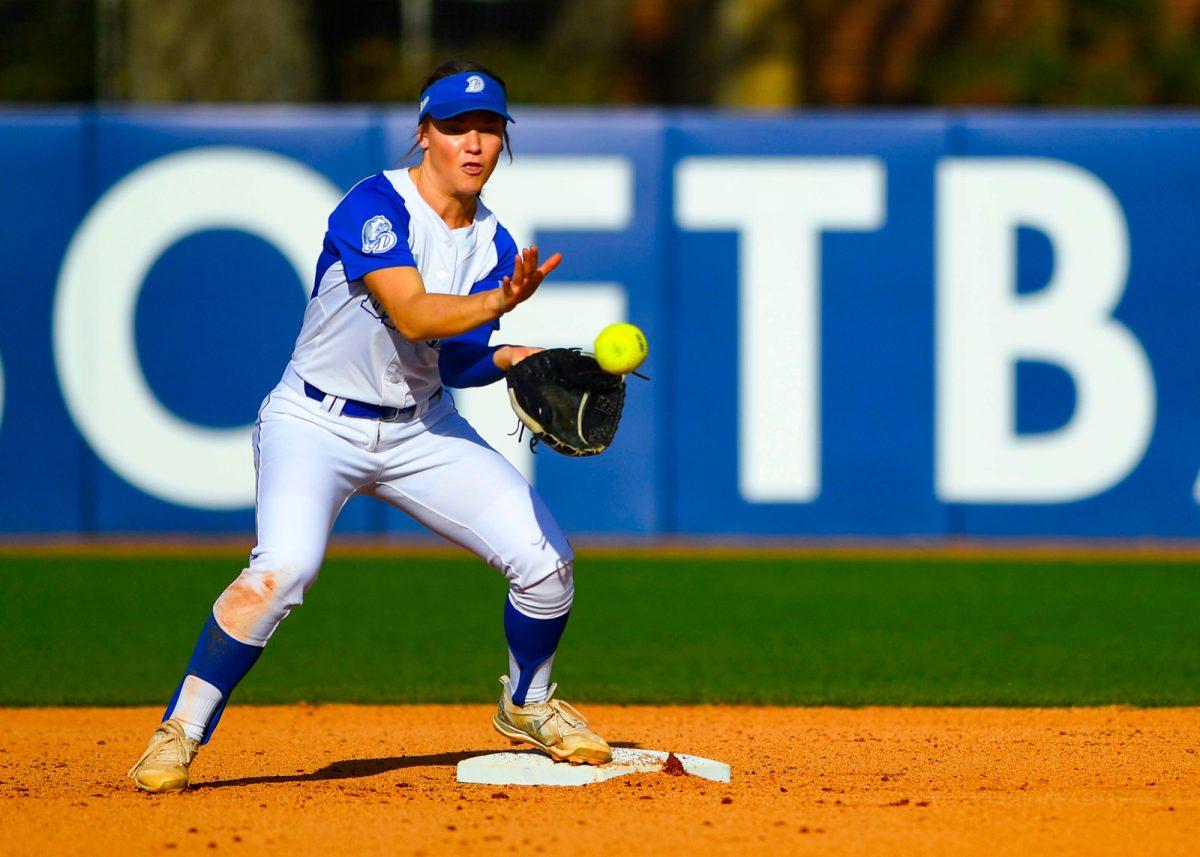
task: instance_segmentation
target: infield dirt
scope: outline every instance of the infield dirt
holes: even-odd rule
[[[454,765],[468,756],[510,748],[491,728],[489,706],[324,706],[232,707],[193,767],[193,789],[181,795],[151,796],[137,792],[123,774],[142,749],[162,709],[0,709],[0,854],[223,852],[359,853],[364,851],[415,854],[518,852],[555,855],[636,852],[683,853],[1184,853],[1194,847],[1200,828],[1200,708],[962,709],[582,706],[596,728],[615,743],[698,754],[731,763],[734,782],[720,784],[685,776],[639,775],[577,789],[458,785]]]

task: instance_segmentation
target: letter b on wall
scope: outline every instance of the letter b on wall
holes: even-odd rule
[[[1121,207],[1109,189],[1094,175],[1076,166],[1050,159],[944,159],[938,167],[937,183],[937,491],[943,501],[1011,503],[1069,502],[1096,495],[1124,480],[1142,458],[1155,424],[1155,385],[1149,362],[1137,338],[1111,315],[1125,288],[1128,267],[1128,231]],[[1068,423],[1055,431],[1029,435],[1017,434],[1015,376],[1019,359],[1055,364],[1069,373],[1076,387],[1076,409]],[[1049,284],[1033,294],[1016,293],[1016,239],[1018,227],[1037,229],[1053,247],[1054,269]]]

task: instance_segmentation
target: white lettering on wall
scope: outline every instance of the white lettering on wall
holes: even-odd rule
[[[1122,481],[1142,459],[1155,422],[1155,386],[1150,364],[1137,338],[1111,315],[1125,288],[1128,265],[1128,231],[1120,204],[1096,176],[1074,165],[1053,160],[1017,158],[947,158],[937,169],[937,492],[946,502],[1039,503],[1068,502],[1093,496]],[[1015,369],[1021,358],[1055,364],[1070,373],[1077,391],[1075,412],[1067,424],[1054,431],[1028,435],[1016,433]],[[1055,263],[1050,283],[1033,294],[1016,293],[1016,238],[1018,226],[1040,230],[1053,246]]]
[[[80,432],[107,466],[136,487],[163,500],[205,509],[233,509],[253,506],[255,495],[250,426],[219,430],[185,421],[165,408],[150,389],[137,357],[133,322],[137,299],[147,272],[167,249],[191,233],[220,228],[244,230],[272,243],[291,263],[306,297],[328,215],[343,195],[330,181],[299,161],[264,151],[232,147],[192,148],[148,163],[117,182],[91,209],[70,242],[58,281],[53,317],[54,355],[67,407]],[[187,319],[180,319],[181,348],[214,346],[187,341]]]
[[[739,340],[738,345],[739,489],[749,502],[811,502],[820,494],[820,321],[821,233],[830,230],[878,230],[885,221],[886,174],[884,164],[875,158],[689,158],[680,162],[675,175],[675,216],[681,228],[701,230],[736,230],[739,234]]]
[[[620,157],[525,157],[511,165],[505,163],[490,179],[483,198],[522,249],[535,241],[538,229],[596,231],[627,229],[633,214],[633,168],[627,159]],[[501,319],[501,330],[492,337],[493,342],[550,347],[580,347],[590,352],[596,334],[608,324],[627,319],[626,291],[621,283],[571,282],[569,257],[529,301]],[[534,458],[527,444],[512,433],[517,423],[503,381],[487,387],[455,391],[457,408],[488,443],[503,454],[532,483],[535,478]],[[543,260],[558,249],[538,243]]]

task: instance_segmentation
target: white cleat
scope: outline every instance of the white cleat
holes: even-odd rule
[[[598,735],[589,729],[587,721],[571,704],[553,698],[557,685],[552,685],[546,701],[517,706],[512,701],[509,677],[505,676],[500,679],[504,689],[493,724],[497,732],[517,742],[531,745],[544,752],[556,761],[565,761],[575,764],[583,763],[597,765],[606,764],[612,760],[612,753],[608,744]]]
[[[199,743],[187,737],[180,722],[173,719],[162,723],[154,733],[145,752],[127,774],[134,779],[137,788],[150,793],[165,793],[178,792],[186,789],[189,783],[189,767],[199,750]]]

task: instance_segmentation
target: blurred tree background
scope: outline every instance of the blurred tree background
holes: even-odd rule
[[[1192,105],[1200,103],[1200,0],[352,0],[0,0],[0,102],[391,102],[415,100],[421,79],[432,65],[447,57],[470,57],[496,68],[522,103],[705,105],[772,107],[840,105]]]

